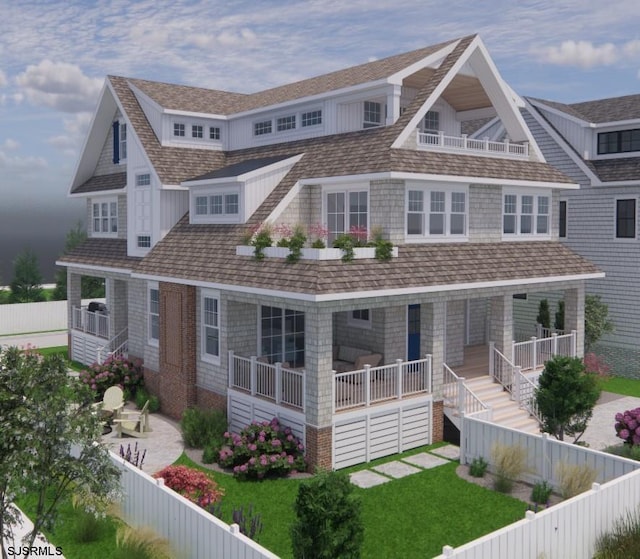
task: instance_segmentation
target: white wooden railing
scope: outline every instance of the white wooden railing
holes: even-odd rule
[[[529,340],[521,342],[513,342],[512,347],[513,360],[514,364],[521,367],[523,371],[534,370],[543,366],[545,362],[555,356],[562,356],[575,357],[577,353],[577,333],[575,330],[568,334],[560,335],[553,333],[551,337],[543,338],[531,337]]]
[[[255,355],[249,358],[235,355],[233,351],[229,351],[229,387],[239,389],[247,392],[254,396],[265,398],[279,404],[285,404],[304,412],[305,375],[303,370],[295,370],[282,367],[281,363],[270,364],[261,362]]]
[[[455,408],[459,416],[466,415],[473,415],[487,420],[491,420],[491,407],[483,402],[465,383],[465,378],[459,376],[447,365],[443,363],[443,393],[444,405],[448,407]]]
[[[539,375],[535,377],[529,377],[523,374],[520,367],[516,367],[514,373],[514,390],[511,397],[518,402],[520,408],[525,410],[532,416],[541,422],[541,417],[536,403],[535,394],[537,387],[537,379]]]
[[[117,358],[126,356],[128,352],[128,327],[125,327],[122,331],[113,338],[106,344],[97,350],[96,360],[98,364],[102,364],[108,357]]]
[[[90,334],[107,339],[111,338],[110,337],[109,319],[108,315],[98,312],[89,312],[86,307],[73,307],[72,312],[72,328]]]
[[[417,142],[419,147],[422,146],[437,147],[449,150],[478,152],[486,154],[507,156],[521,158],[528,158],[529,154],[529,147],[527,143],[520,144],[512,143],[508,140],[503,142],[491,141],[487,138],[481,139],[476,139],[470,138],[466,135],[456,136],[450,136],[446,135],[442,132],[434,133],[426,133],[417,131]]]
[[[398,400],[404,397],[420,393],[430,393],[432,389],[432,363],[431,355],[427,355],[424,359],[409,361],[397,360],[394,364],[372,367],[365,365],[364,369],[339,373],[333,372],[333,387],[335,412],[342,410],[358,407],[366,407],[379,402],[391,400]]]
[[[495,381],[502,385],[504,389],[512,394],[513,379],[516,366],[496,348],[494,342],[490,342],[489,367],[490,374]]]

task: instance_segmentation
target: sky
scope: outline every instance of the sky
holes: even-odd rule
[[[0,284],[10,282],[10,252],[43,235],[64,239],[64,235],[83,214],[82,202],[66,198],[77,161],[106,75],[118,75],[248,93],[475,33],[479,33],[504,80],[519,94],[566,102],[573,102],[632,94],[640,90],[640,2],[633,0],[373,0],[109,0],[0,0]]]

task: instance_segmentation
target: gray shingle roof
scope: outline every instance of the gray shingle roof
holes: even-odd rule
[[[267,157],[252,159],[247,159],[240,162],[229,165],[197,177],[189,179],[189,181],[236,177],[276,163],[298,154],[290,155],[276,155]]]
[[[100,175],[94,176],[84,183],[80,185],[72,191],[73,194],[80,193],[90,193],[94,192],[115,190],[120,189],[124,189],[126,185],[126,172],[119,173],[104,175]]]
[[[120,268],[124,270],[130,270],[140,263],[141,258],[127,256],[127,239],[97,238],[89,238],[68,253],[60,257],[59,261],[71,264],[81,265],[104,266],[112,268]]]
[[[590,123],[600,123],[611,122],[635,119],[640,119],[640,94],[595,100],[569,104],[540,99],[532,99]]]

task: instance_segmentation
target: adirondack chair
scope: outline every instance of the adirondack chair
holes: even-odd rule
[[[111,386],[105,391],[102,402],[98,402],[95,406],[98,410],[102,411],[104,415],[116,419],[124,408],[124,394],[122,389],[118,386]]]
[[[116,425],[116,430],[120,439],[124,434],[136,437],[146,437],[148,433],[152,430],[149,424],[149,402],[148,399],[140,411],[125,411],[121,412],[118,419],[114,419],[113,423]]]

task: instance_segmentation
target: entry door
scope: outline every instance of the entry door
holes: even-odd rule
[[[408,311],[407,315],[408,319],[407,326],[407,360],[415,360],[420,359],[420,304],[408,305]]]

